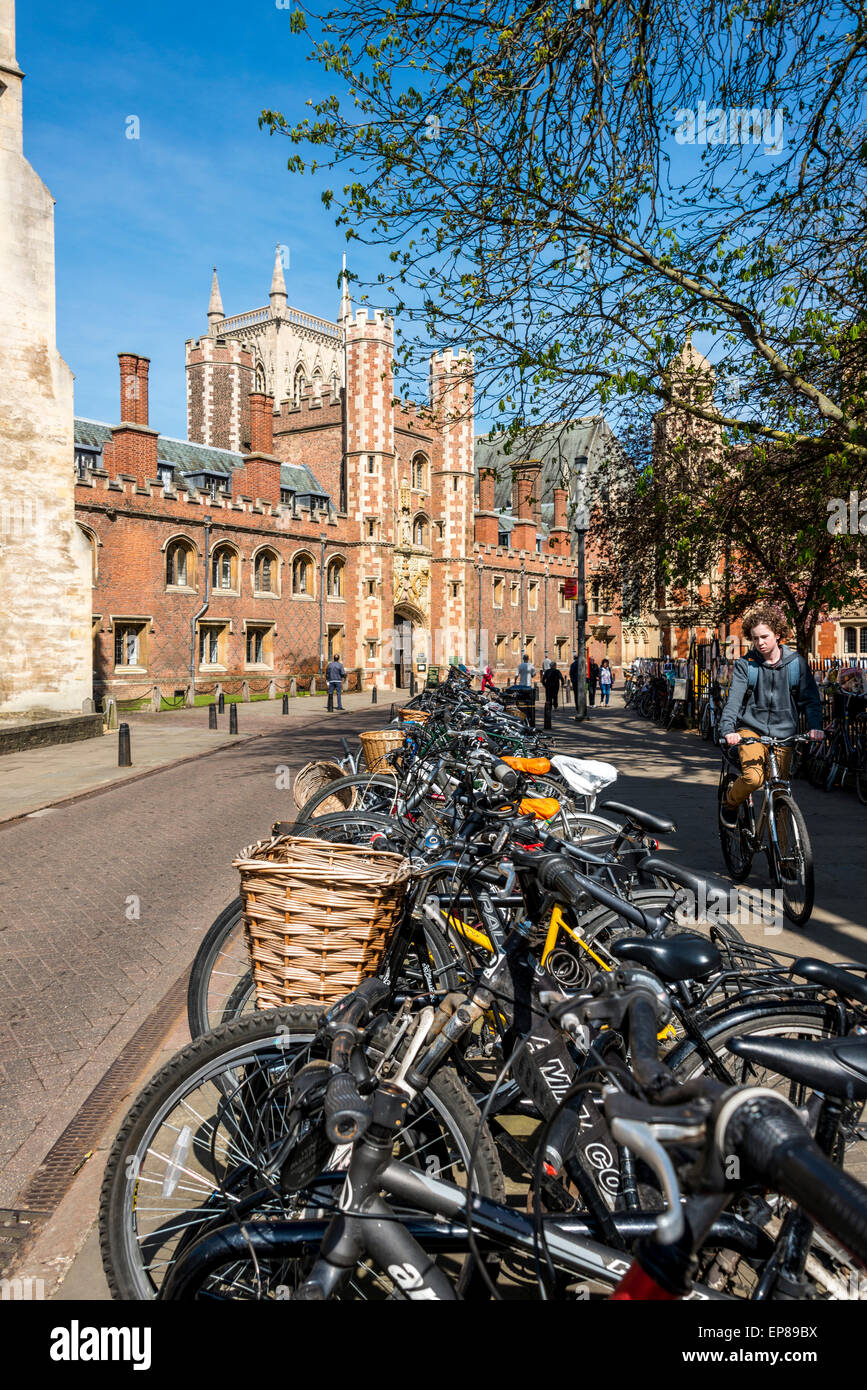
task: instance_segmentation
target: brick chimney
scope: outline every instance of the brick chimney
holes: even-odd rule
[[[479,479],[479,504],[474,526],[474,538],[476,543],[496,546],[498,538],[498,520],[495,507],[495,473],[493,469],[481,469]]]
[[[537,460],[524,460],[512,466],[513,476],[512,496],[513,500],[513,514],[517,520],[512,530],[512,549],[535,553],[537,525],[536,511],[541,480],[542,463]]]
[[[158,431],[150,429],[148,423],[148,383],[149,359],[132,353],[118,353],[120,376],[120,424],[112,428],[112,441],[111,462],[115,476],[122,474],[134,477],[139,488],[157,479]]]
[[[554,523],[549,534],[549,549],[552,553],[569,556],[571,547],[571,538],[567,522],[567,511],[568,491],[563,488],[555,488],[553,492],[554,506]]]
[[[232,489],[233,497],[240,493],[270,503],[276,507],[280,502],[281,460],[273,455],[273,425],[274,397],[260,392],[254,392],[249,395],[251,447],[250,453],[245,456],[243,469],[235,470],[232,475]]]

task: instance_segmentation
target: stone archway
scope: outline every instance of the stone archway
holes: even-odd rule
[[[401,603],[394,608],[394,634],[393,655],[395,679],[395,688],[400,689],[409,689],[411,674],[413,670],[416,656],[416,646],[420,633],[425,633],[426,625],[424,616],[420,609],[411,604]]]

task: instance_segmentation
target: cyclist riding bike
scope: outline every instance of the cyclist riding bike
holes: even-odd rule
[[[753,651],[735,662],[728,698],[719,723],[719,739],[732,746],[757,736],[769,738],[780,744],[790,744],[797,733],[799,714],[805,712],[810,738],[819,740],[823,738],[821,702],[815,680],[804,657],[781,642],[788,629],[782,610],[772,605],[759,605],[748,611],[741,622],[744,635],[753,642]],[[723,823],[731,828],[737,827],[739,807],[764,783],[768,768],[768,748],[761,743],[751,742],[740,749],[741,776],[732,782],[720,812]],[[779,750],[778,760],[781,777],[787,778],[791,755],[790,746]]]

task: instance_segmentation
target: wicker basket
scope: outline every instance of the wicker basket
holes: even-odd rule
[[[240,872],[246,936],[259,1009],[302,1003],[333,1004],[378,970],[403,904],[410,863],[398,854],[304,838],[286,836],[260,842],[242,851],[233,864]]]
[[[388,730],[362,732],[359,736],[362,744],[366,766],[369,772],[391,771],[391,765],[385,761],[385,755],[400,747],[405,743],[406,735],[402,730],[386,729]]]
[[[345,777],[345,772],[337,762],[325,760],[311,761],[303,767],[296,776],[293,786],[293,796],[299,813],[310,798],[329,784]],[[339,792],[323,801],[315,810],[314,818],[322,815],[349,809],[355,801],[355,791],[351,788],[342,788]]]
[[[421,724],[425,723],[429,717],[429,712],[404,707],[397,712],[401,725],[411,722]]]

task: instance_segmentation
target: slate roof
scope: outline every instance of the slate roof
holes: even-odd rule
[[[494,468],[497,473],[495,488],[495,506],[499,509],[510,508],[512,498],[512,481],[511,466],[523,457],[542,460],[541,502],[543,522],[553,525],[553,489],[565,485],[574,501],[574,461],[576,457],[587,456],[590,479],[608,452],[620,453],[616,438],[601,415],[531,430],[513,444],[511,451],[507,454],[502,440],[477,435],[474,448],[475,474],[482,468]]]
[[[158,461],[173,466],[181,483],[188,476],[205,472],[215,475],[228,475],[232,470],[243,466],[243,454],[161,435],[157,443]],[[307,466],[281,464],[281,487],[302,496],[312,494],[328,496],[327,489],[322,486]],[[74,420],[74,439],[77,446],[102,449],[105,443],[111,439],[111,425],[80,418]]]

